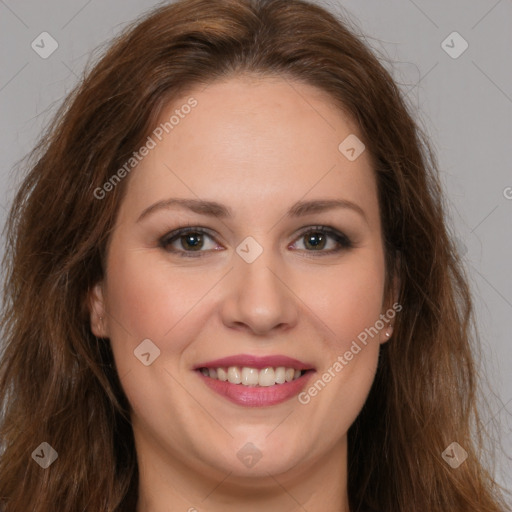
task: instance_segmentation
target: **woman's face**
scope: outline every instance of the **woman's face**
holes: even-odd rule
[[[314,464],[338,464],[346,455],[346,433],[362,408],[375,375],[380,344],[388,339],[390,321],[382,321],[390,303],[384,303],[385,266],[376,184],[369,155],[355,138],[359,131],[317,88],[281,79],[238,77],[197,89],[167,107],[159,122],[167,126],[152,133],[145,156],[132,172],[109,248],[105,280],[91,291],[93,333],[110,339],[119,376],[130,405],[138,455],[142,463],[241,477],[307,471]],[[175,234],[179,228],[190,228],[188,233]]]

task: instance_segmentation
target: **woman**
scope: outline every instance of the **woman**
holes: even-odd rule
[[[301,1],[184,0],[157,9],[125,31],[67,100],[34,154],[33,166],[16,196],[8,222],[4,327],[6,342],[1,362],[0,387],[4,413],[1,424],[0,493],[4,512],[66,510],[161,512],[185,510],[488,511],[506,510],[497,485],[479,460],[480,440],[471,436],[474,425],[482,436],[476,402],[476,373],[471,341],[472,307],[467,282],[446,226],[435,160],[388,73],[360,40],[324,9]]]

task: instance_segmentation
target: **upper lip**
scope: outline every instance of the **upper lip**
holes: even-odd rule
[[[241,367],[248,367],[258,369],[262,369],[268,367],[280,367],[293,368],[299,370],[306,370],[313,369],[313,366],[309,364],[293,358],[283,355],[256,356],[254,355],[240,354],[226,357],[206,362],[199,364],[194,367],[195,370],[202,368],[216,368],[236,366]]]

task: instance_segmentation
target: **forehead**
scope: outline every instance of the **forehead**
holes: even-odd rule
[[[155,144],[131,174],[126,199],[134,212],[142,210],[151,202],[171,197],[206,198],[230,205],[234,210],[284,207],[300,199],[331,198],[345,198],[365,205],[369,216],[376,214],[376,184],[370,156],[365,150],[355,161],[350,161],[339,149],[340,143],[349,137],[361,137],[355,123],[337,108],[326,93],[310,85],[283,78],[246,76],[228,79],[192,89],[166,106],[162,112],[152,135]]]

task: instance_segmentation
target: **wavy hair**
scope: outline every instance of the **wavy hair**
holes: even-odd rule
[[[484,455],[483,423],[476,405],[479,387],[476,359],[478,340],[469,285],[448,226],[435,156],[422,129],[390,74],[350,24],[319,6],[298,0],[181,0],[152,10],[125,29],[86,72],[26,160],[27,171],[15,197],[6,225],[7,249],[4,258],[5,284],[1,324],[4,342],[0,358],[0,508],[6,512],[94,511],[99,512],[134,512],[137,499],[138,469],[127,401],[117,376],[108,340],[99,340],[91,333],[87,295],[92,286],[103,277],[106,249],[129,176],[100,201],[94,196],[150,134],[163,107],[190,87],[248,73],[301,81],[326,92],[336,107],[356,122],[374,164],[386,257],[386,294],[390,294],[393,275],[400,278],[399,302],[404,308],[397,318],[392,340],[382,345],[375,381],[363,409],[349,430],[348,477],[351,511],[371,507],[384,512],[468,512],[496,512],[505,510],[503,492],[481,460]],[[58,462],[45,471],[30,459],[40,442],[48,442],[58,453]],[[466,462],[453,470],[440,455],[455,440],[469,453]]]

